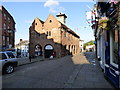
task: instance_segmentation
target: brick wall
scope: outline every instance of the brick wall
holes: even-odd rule
[[[70,49],[71,49],[71,53],[74,54],[79,53],[80,49],[79,51],[79,38],[74,36],[74,35],[64,30],[63,29],[63,28],[60,22],[51,14],[50,14],[47,19],[45,23],[41,22],[41,19],[40,21],[37,17],[34,21],[31,26],[29,30],[30,38],[29,36],[30,41],[29,39],[30,43],[30,49],[29,47],[30,52],[30,55],[33,55],[34,56],[35,51],[35,47],[38,43],[42,48],[43,53],[44,51],[45,46],[49,44],[53,46],[55,53],[56,51],[56,56],[59,57],[67,55],[70,53]]]

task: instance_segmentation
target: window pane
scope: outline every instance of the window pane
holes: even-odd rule
[[[6,20],[6,14],[4,12],[4,17]]]
[[[6,28],[6,24],[4,24],[4,31]]]
[[[7,59],[6,55],[3,52],[2,55],[0,54],[0,59],[2,58],[2,59]],[[1,57],[2,56],[2,57]]]
[[[118,30],[113,30],[113,43],[112,41],[113,45],[112,47],[113,47],[112,51],[113,55],[112,53],[113,57],[112,55],[113,58],[112,59],[113,63],[118,64]]]
[[[8,22],[10,22],[10,18],[8,16]]]
[[[11,58],[15,58],[16,57],[12,54],[14,53],[11,53],[7,52],[7,53],[10,59]]]

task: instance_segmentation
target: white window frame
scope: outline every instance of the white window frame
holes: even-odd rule
[[[117,68],[118,68],[118,64],[114,63],[113,60],[113,51],[112,53],[113,49],[113,39],[112,35],[113,37],[112,33],[113,34],[111,30],[110,32],[110,64]]]

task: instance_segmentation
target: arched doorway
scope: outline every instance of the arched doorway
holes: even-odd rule
[[[69,44],[68,49],[69,51],[68,55],[72,54],[71,53],[71,49]]]
[[[53,55],[53,46],[51,45],[46,45],[44,49],[45,58],[50,58],[51,55]]]
[[[35,56],[42,56],[42,47],[38,44],[36,45],[35,46]]]

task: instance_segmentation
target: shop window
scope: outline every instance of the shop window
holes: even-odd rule
[[[120,31],[116,30],[112,30],[111,32],[110,43],[110,50],[111,60],[110,60],[112,65],[113,65],[117,67],[118,61],[118,32]]]

